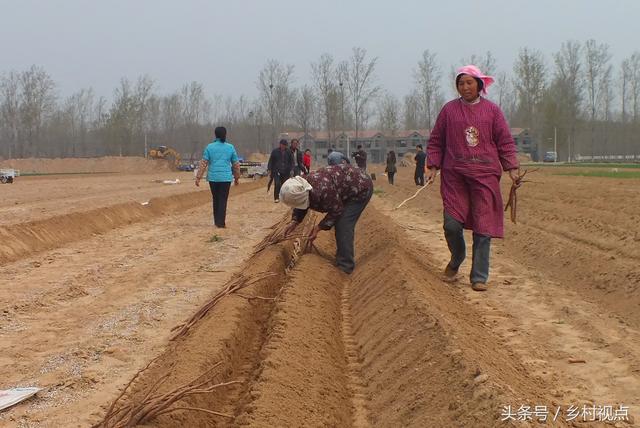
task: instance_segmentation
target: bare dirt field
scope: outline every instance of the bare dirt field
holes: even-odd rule
[[[399,168],[396,186],[390,186],[375,166],[377,191],[357,227],[357,269],[347,277],[332,266],[333,234],[322,232],[313,253],[304,253],[302,237],[267,246],[287,220],[288,210],[264,191],[265,182],[248,182],[232,188],[226,230],[212,228],[209,189],[193,187],[190,173],[179,176],[183,183],[169,187],[153,180],[175,178],[174,173],[162,171],[73,176],[24,177],[0,188],[0,388],[37,385],[46,388],[35,397],[0,414],[0,426],[38,427],[139,425],[170,427],[246,426],[425,427],[561,426],[638,426],[640,418],[640,179],[559,176],[556,170],[540,170],[519,191],[518,224],[507,224],[506,239],[493,241],[490,289],[484,293],[473,292],[467,284],[468,262],[463,263],[461,278],[452,285],[440,277],[449,255],[442,233],[442,208],[437,186],[429,187],[399,210],[393,208],[415,192],[412,168]],[[603,405],[618,410],[619,421],[598,421]],[[321,217],[309,215],[303,229]],[[513,418],[505,416],[505,406],[511,406]]]

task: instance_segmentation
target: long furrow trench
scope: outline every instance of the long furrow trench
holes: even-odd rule
[[[357,226],[357,270],[348,277],[332,265],[335,243],[331,233],[321,233],[314,250],[304,254],[302,237],[272,245],[262,245],[226,287],[227,293],[214,297],[208,305],[175,330],[175,336],[164,351],[123,388],[123,393],[104,406],[103,420],[95,423],[103,427],[144,425],[161,427],[294,426],[375,427],[410,426],[457,427],[511,426],[509,421],[501,421],[500,412],[502,405],[524,401],[552,405],[551,386],[531,376],[519,361],[494,335],[487,334],[474,307],[445,286],[398,232],[392,220],[370,206]],[[286,222],[285,218],[274,227],[273,238]],[[303,228],[310,228],[315,219],[310,215]]]

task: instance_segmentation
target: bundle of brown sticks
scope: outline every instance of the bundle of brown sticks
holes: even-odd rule
[[[516,223],[517,207],[517,190],[522,184],[526,182],[531,182],[528,180],[524,180],[524,177],[530,172],[534,172],[539,169],[535,169],[530,171],[526,169],[521,174],[520,171],[517,179],[512,184],[510,190],[508,201],[504,209],[505,213],[510,207],[510,216],[511,220],[514,224]]]
[[[205,304],[188,320],[184,323],[173,328],[172,331],[177,331],[171,339],[171,340],[175,340],[187,334],[187,333],[200,319],[204,318],[209,311],[223,298],[231,294],[236,293],[240,290],[272,276],[276,276],[276,273],[270,272],[264,272],[251,277],[248,277],[241,274],[234,280],[227,284],[222,290],[217,293]]]
[[[197,407],[174,405],[179,401],[191,395],[209,393],[219,388],[239,383],[241,381],[231,381],[209,385],[211,372],[219,366],[220,362],[188,383],[165,393],[157,393],[160,386],[169,378],[171,370],[160,377],[149,389],[140,401],[122,405],[118,404],[133,382],[138,378],[140,374],[146,371],[155,360],[153,360],[135,375],[112,404],[101,422],[93,426],[93,428],[126,428],[144,424],[158,416],[177,411],[198,411],[226,418],[232,418],[234,416],[207,409]]]

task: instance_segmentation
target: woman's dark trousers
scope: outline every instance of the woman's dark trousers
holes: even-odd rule
[[[466,256],[466,250],[463,232],[464,225],[445,212],[444,215],[444,228],[445,236],[451,255],[451,259],[448,266],[456,272]],[[489,269],[490,247],[491,237],[473,233],[473,240],[472,263],[470,278],[471,283],[486,283],[489,276]]]
[[[214,224],[218,227],[225,227],[226,211],[231,182],[213,182],[209,181],[213,202],[213,208]]]

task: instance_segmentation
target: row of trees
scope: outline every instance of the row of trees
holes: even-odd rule
[[[364,128],[375,127],[390,135],[401,129],[431,129],[443,102],[457,94],[452,84],[455,68],[444,69],[435,52],[425,49],[412,72],[412,90],[401,99],[378,85],[376,74],[377,58],[370,58],[364,48],[354,48],[349,58],[340,62],[327,53],[312,63],[309,84],[297,86],[294,66],[270,59],[257,76],[257,98],[208,96],[203,85],[197,82],[187,83],[174,93],[159,95],[152,77],[142,76],[135,81],[122,78],[110,101],[88,89],[82,89],[66,98],[58,97],[55,83],[45,70],[36,66],[20,72],[10,71],[0,76],[0,157],[49,156],[143,155],[147,146],[168,145],[195,156],[211,137],[213,127],[222,124],[228,127],[234,141],[242,152],[268,151],[283,130],[326,131],[332,140],[341,130],[354,129],[357,135]],[[634,52],[615,67],[608,45],[589,40],[585,42],[566,41],[549,57],[534,49],[521,48],[510,71],[498,69],[496,59],[491,52],[461,59],[460,64],[475,63],[486,73],[496,77],[496,84],[491,88],[490,97],[501,106],[512,126],[530,129],[541,150],[549,150],[551,136],[557,138],[561,158],[578,153],[585,155],[636,153],[640,148],[637,136],[640,129],[640,52]]]

